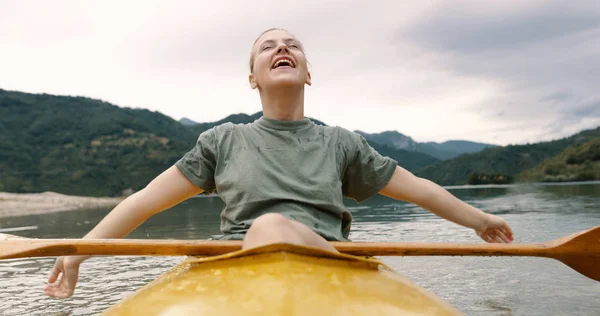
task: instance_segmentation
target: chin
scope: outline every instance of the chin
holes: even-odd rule
[[[296,78],[278,78],[270,81],[268,85],[270,87],[291,87],[296,86],[301,87],[305,84],[304,81],[299,80]]]

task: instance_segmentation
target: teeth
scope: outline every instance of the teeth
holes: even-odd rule
[[[279,60],[274,64],[273,68],[275,68],[279,66],[279,64],[284,63],[282,62],[287,62],[289,65],[293,67],[293,64],[291,60],[289,59],[281,59]]]

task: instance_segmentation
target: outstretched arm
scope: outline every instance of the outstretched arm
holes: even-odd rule
[[[171,207],[203,191],[191,182],[181,173],[177,167],[172,166],[154,179],[143,189],[127,198],[117,206],[94,228],[83,238],[87,239],[114,238],[123,238],[153,215]],[[48,283],[44,290],[46,295],[65,299],[73,294],[78,278],[80,264],[90,256],[69,256],[58,258],[49,276]]]
[[[129,197],[123,201],[116,207],[92,230],[83,238],[89,239],[110,238],[123,238],[153,215],[163,211],[203,191],[191,182],[181,173],[177,167],[172,166],[154,179],[145,188]]]
[[[504,219],[494,215],[486,213],[460,200],[438,185],[426,179],[417,177],[408,171],[398,166],[388,184],[378,193],[388,197],[413,203],[422,207],[443,218],[466,227],[474,229],[479,236],[484,240],[488,242],[511,242],[513,239],[513,234],[511,229]]]

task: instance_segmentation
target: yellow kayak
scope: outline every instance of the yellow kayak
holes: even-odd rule
[[[318,249],[285,244],[275,244],[213,257],[201,258],[189,258],[156,280],[150,283],[105,312],[105,315],[297,315],[462,315],[456,309],[390,269],[378,260],[328,252]]]

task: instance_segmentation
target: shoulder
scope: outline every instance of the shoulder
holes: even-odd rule
[[[219,143],[225,138],[227,138],[233,129],[233,124],[229,123],[225,123],[223,124],[217,125],[209,128],[201,132],[198,137],[197,142],[198,144],[209,145],[214,145]]]
[[[339,126],[332,127],[332,128],[337,136],[338,137],[338,141],[345,145],[348,148],[356,148],[358,144],[367,141],[362,135]]]
[[[203,133],[207,134],[205,138],[209,139],[215,144],[220,147],[223,146],[230,147],[241,142],[247,137],[244,136],[252,132],[252,123],[247,124],[243,123],[236,124],[229,122],[224,123],[213,127]]]
[[[234,124],[230,122],[227,122],[213,127],[212,130],[213,130],[215,134],[225,134],[235,130],[237,124]]]
[[[317,128],[321,129],[320,133],[324,134],[334,144],[337,151],[345,156],[350,157],[354,157],[361,147],[361,143],[366,142],[362,136],[358,134],[340,126],[327,126],[317,125]]]
[[[239,129],[239,125],[244,125],[242,124],[234,124],[230,122],[226,122],[226,123],[221,124],[210,128],[202,133],[202,134],[206,134],[218,140],[228,137],[233,132]]]
[[[351,131],[345,128],[338,126],[336,126],[330,127],[335,130],[335,132],[339,134],[340,136],[348,138],[356,138],[360,136],[354,132]]]

